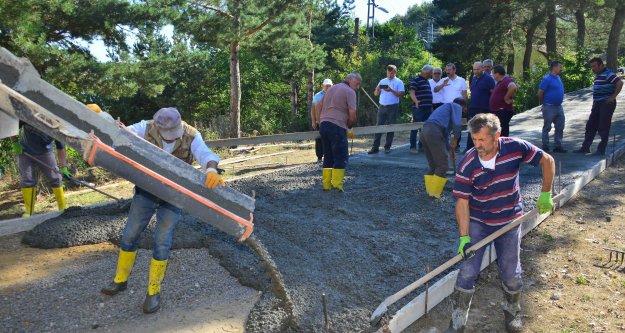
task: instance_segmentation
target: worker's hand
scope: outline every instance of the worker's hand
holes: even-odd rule
[[[96,104],[88,104],[85,106],[93,111],[93,112],[98,113],[102,112],[101,108]]]
[[[616,98],[612,96],[611,96],[604,102],[608,103],[612,103],[616,102]]]
[[[461,236],[460,239],[460,243],[458,248],[458,252],[464,259],[468,259],[474,256],[475,254],[476,253],[472,252],[467,253],[466,250],[468,250],[472,245],[470,236]]]
[[[221,176],[220,176],[215,168],[208,168],[208,171],[207,171],[205,184],[207,188],[212,189],[214,189],[220,184],[225,187],[225,183]]]
[[[65,167],[60,168],[60,172],[66,179],[70,179],[74,177],[72,175],[69,171],[67,167],[68,166],[63,166]]]
[[[504,97],[504,102],[507,104],[511,104],[513,103],[513,99],[511,98]]]
[[[19,155],[23,153],[23,148],[19,141],[13,141],[12,144],[12,150],[15,154]]]
[[[314,121],[312,121],[311,124],[311,126],[313,130],[317,130],[318,128],[318,123],[317,123]]]
[[[540,214],[543,214],[552,210],[553,206],[553,200],[551,194],[551,192],[541,192],[536,204],[537,204],[538,209]]]
[[[349,138],[353,138],[355,135],[355,133],[353,129],[348,129],[346,132],[347,137]]]

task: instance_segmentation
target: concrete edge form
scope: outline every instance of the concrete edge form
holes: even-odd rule
[[[16,218],[5,220],[0,221],[0,236],[10,235],[21,232],[30,230],[36,226],[46,221],[46,220],[60,216],[64,211],[56,211],[52,212],[34,215],[29,217],[24,217]]]
[[[563,206],[576,194],[599,175],[617,159],[625,154],[625,145],[621,145],[616,151],[597,163],[591,168],[586,171],[571,184],[562,189],[558,195],[554,197],[554,210],[558,209]],[[378,329],[377,333],[397,333],[402,331],[419,319],[425,314],[426,304],[425,305],[426,293],[424,291],[395,313],[389,322]],[[437,305],[453,292],[458,272],[457,268],[445,276],[428,288],[427,294],[427,309],[431,309]],[[532,211],[525,214],[529,218],[521,224],[522,234],[524,236],[539,225],[539,224],[550,216],[552,212],[540,215]],[[489,255],[484,255],[481,267],[482,271],[498,258],[491,243],[486,250]],[[528,215],[536,214],[532,217]]]

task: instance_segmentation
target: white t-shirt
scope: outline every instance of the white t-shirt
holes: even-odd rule
[[[433,104],[440,103],[444,103],[443,100],[443,95],[442,91],[436,92],[435,93],[434,88],[440,83],[442,83],[442,80],[440,80],[437,82],[436,83],[433,79],[429,79],[428,81],[430,85],[432,92],[433,96],[433,100],[432,102]]]
[[[391,105],[400,103],[400,98],[391,92],[388,92],[382,89],[380,89],[379,101],[381,105]],[[400,92],[404,92],[404,84],[402,80],[396,77],[391,80],[387,78],[381,79],[378,85],[387,85],[394,90]]]
[[[443,103],[452,103],[455,98],[459,97],[463,97],[462,92],[467,91],[467,87],[466,80],[460,76],[456,76],[454,80],[449,79],[448,85],[443,87],[439,92],[441,92],[443,96]],[[442,85],[447,78],[443,78],[438,83],[438,85]]]
[[[486,161],[478,157],[480,162],[484,168],[488,169],[493,170],[495,169],[496,161],[496,156],[495,156],[489,160]]]

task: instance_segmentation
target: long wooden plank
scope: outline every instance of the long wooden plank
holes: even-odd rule
[[[221,147],[245,145],[254,145],[262,143],[292,141],[311,140],[316,138],[320,135],[318,131],[310,131],[308,132],[299,132],[273,135],[239,138],[225,139],[206,141],[206,144],[210,147]],[[380,133],[416,130],[422,127],[423,123],[418,122],[416,123],[408,123],[388,125],[357,127],[352,128],[356,136]]]
[[[617,159],[625,154],[625,146],[622,146],[605,159],[598,162],[582,176],[578,178],[571,184],[564,188],[554,199],[554,209],[557,209],[565,204],[586,185],[596,178],[602,172]],[[425,314],[425,291],[416,297],[398,311],[396,313],[389,322],[378,329],[377,333],[394,333],[401,332]],[[437,305],[454,291],[458,270],[454,270],[438,281],[428,289],[428,310]],[[521,225],[523,237],[553,213],[538,215],[527,220]],[[481,271],[497,259],[495,250],[486,250],[491,252],[490,256],[484,254]]]

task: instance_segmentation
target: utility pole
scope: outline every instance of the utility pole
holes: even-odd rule
[[[367,29],[368,31],[370,27],[371,29],[371,41],[375,40],[374,24],[375,10],[377,8],[383,12],[386,13],[390,13],[386,9],[375,4],[375,0],[368,0],[368,5],[367,3],[368,8],[367,17]]]

